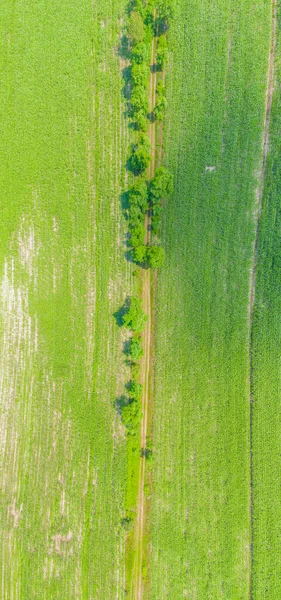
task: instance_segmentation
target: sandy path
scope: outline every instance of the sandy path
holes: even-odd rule
[[[146,446],[147,429],[148,423],[149,389],[151,366],[152,323],[151,282],[152,278],[150,269],[144,269],[142,279],[142,302],[143,308],[148,316],[147,326],[143,335],[143,343],[144,355],[141,365],[141,372],[140,379],[143,386],[142,406],[143,414],[143,418],[141,424],[141,447],[143,450]],[[139,483],[137,513],[135,536],[135,561],[132,580],[132,591],[130,595],[134,600],[141,600],[143,597],[143,583],[142,576],[143,554],[143,543],[145,524],[145,496],[144,487],[145,481],[146,459],[141,456],[139,471]],[[156,127],[155,123],[150,123],[148,133],[152,149],[152,158],[147,175],[148,179],[152,178],[155,172],[156,154]],[[155,106],[157,77],[156,73],[150,72],[149,95],[149,102],[150,112]],[[146,236],[145,243],[149,245],[151,240],[150,221],[149,216],[146,219]],[[156,42],[154,37],[151,52],[151,65],[155,64]]]
[[[265,177],[267,155],[269,148],[270,124],[272,103],[274,87],[275,58],[277,23],[277,0],[272,0],[272,31],[268,70],[268,75],[266,95],[264,130],[262,145],[263,149],[262,162],[262,166],[259,185],[256,194],[257,200],[256,211],[256,233],[254,243],[253,263],[250,278],[250,293],[249,312],[250,334],[250,451],[251,457],[250,472],[250,496],[251,528],[250,579],[250,600],[252,599],[252,584],[254,556],[253,523],[254,516],[253,512],[253,498],[254,494],[253,483],[253,400],[252,396],[253,382],[253,366],[252,347],[253,321],[255,300],[256,280],[260,224]]]

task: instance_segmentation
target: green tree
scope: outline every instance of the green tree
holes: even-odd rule
[[[155,30],[158,35],[166,32],[169,26],[170,22],[173,17],[173,9],[171,5],[171,0],[157,0],[155,7],[157,11],[157,16],[155,24]]]
[[[139,336],[137,337],[132,337],[130,341],[129,352],[130,356],[133,361],[138,361],[143,355],[144,354],[141,341],[141,337]]]
[[[147,257],[149,265],[152,268],[158,268],[162,267],[165,261],[165,252],[162,246],[152,246],[148,248],[147,253]]]
[[[141,16],[137,11],[133,11],[130,15],[128,25],[128,37],[132,45],[135,45],[141,43],[144,39],[145,32],[143,20]]]
[[[173,176],[168,169],[161,165],[155,172],[154,178],[151,180],[149,188],[149,199],[152,203],[156,199],[162,198],[170,195],[173,191]]]
[[[130,237],[130,245],[135,248],[140,246],[143,245],[145,233],[145,228],[143,224],[144,223],[139,223],[137,226],[132,229],[131,228]]]
[[[157,70],[159,71],[163,71],[165,67],[166,63],[168,59],[168,53],[167,40],[165,35],[161,35],[158,39],[157,43],[156,54],[156,60]]]
[[[149,58],[147,46],[144,42],[139,43],[133,47],[131,55],[131,62],[139,64],[148,62]]]
[[[143,386],[135,381],[130,381],[127,387],[128,387],[128,391],[131,399],[137,401],[139,401],[141,398],[142,394]]]
[[[157,85],[156,92],[156,104],[154,110],[154,114],[157,120],[162,121],[163,121],[165,112],[167,106],[167,102],[165,88],[164,84],[162,80],[160,80]]]
[[[145,178],[138,178],[130,189],[129,192],[129,203],[130,207],[137,204],[141,209],[144,214],[148,208],[148,190]]]
[[[136,174],[140,174],[146,169],[151,161],[151,145],[148,136],[144,134],[142,134],[137,144],[133,146],[131,156],[129,161],[131,170]]]
[[[130,305],[128,310],[123,317],[123,325],[128,329],[133,331],[140,334],[143,330],[148,319],[147,315],[145,313],[142,308],[141,298],[136,297],[132,296],[130,300]]]
[[[149,105],[147,93],[145,89],[143,87],[139,86],[134,86],[134,87],[131,94],[130,101],[130,105],[134,115],[137,111],[140,111],[145,114],[148,114],[149,109]]]
[[[145,92],[146,94],[147,87],[148,85],[149,69],[148,65],[144,63],[135,63],[132,65],[131,72],[131,76],[134,86],[138,86],[142,88]]]
[[[137,401],[132,399],[128,403],[123,406],[122,411],[122,422],[126,427],[129,434],[134,435],[136,434],[136,430],[140,423],[142,418],[142,411],[140,403]]]
[[[147,255],[147,246],[146,246],[142,244],[142,245],[135,246],[133,252],[133,260],[135,263],[142,264],[146,261]]]
[[[135,122],[136,128],[140,131],[141,131],[145,132],[147,128],[147,114],[142,111],[138,111],[134,113],[133,117]]]

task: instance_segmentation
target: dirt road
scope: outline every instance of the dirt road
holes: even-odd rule
[[[147,326],[143,335],[143,343],[144,355],[141,365],[141,382],[143,386],[142,407],[143,413],[143,417],[141,425],[141,448],[145,450],[146,444],[148,421],[148,410],[150,399],[151,355],[152,333],[152,305],[151,298],[152,286],[151,288],[152,277],[150,269],[144,269],[142,279],[142,302],[143,308],[148,317]],[[143,579],[142,575],[143,559],[143,545],[145,525],[145,516],[146,502],[144,489],[145,483],[146,459],[142,455],[140,459],[139,476],[139,483],[137,513],[135,533],[135,560],[133,569],[132,586],[130,597],[134,600],[141,600],[143,597]],[[150,121],[148,133],[152,150],[152,158],[147,175],[148,179],[152,178],[155,172],[156,156],[156,124]],[[157,75],[151,68],[149,87],[149,104],[151,113],[155,105]],[[151,240],[150,219],[146,216],[146,236],[145,243],[149,245]],[[151,65],[155,64],[156,42],[154,37],[151,52]]]

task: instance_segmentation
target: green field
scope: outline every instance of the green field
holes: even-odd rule
[[[280,58],[280,15],[279,13],[277,37],[275,82],[271,118],[269,153],[267,159],[262,211],[258,244],[258,260],[253,335],[253,482],[254,488],[253,519],[253,600],[269,599],[276,600],[281,597],[281,583],[280,579],[281,559],[280,553],[281,535],[281,499],[280,495],[281,473],[280,438],[281,432],[279,415],[281,378],[280,361],[281,328],[280,317],[281,306],[280,259],[280,234],[281,218],[280,207],[281,175],[280,154],[281,100],[280,85],[281,81]]]
[[[128,0],[3,0],[0,10],[0,458],[0,600],[273,600],[281,599],[281,512],[280,395],[281,293],[280,274],[281,114],[280,17],[278,13],[274,90],[269,133],[269,151],[265,162],[271,79],[268,69],[274,29],[274,0],[171,0],[174,10],[168,33],[169,69],[147,71],[144,89],[152,114],[158,78],[167,83],[168,106],[163,126],[142,114],[151,144],[151,166],[144,171],[149,179],[162,161],[174,177],[175,187],[162,212],[161,237],[166,254],[165,266],[157,274],[128,261],[130,203],[126,222],[124,205],[137,171],[126,169],[132,142],[139,139],[129,112],[130,57],[124,36],[130,10]],[[126,431],[125,413],[133,370],[124,356],[133,328],[120,329],[123,302],[133,293],[141,300],[149,319],[142,331],[143,356],[134,383],[144,383],[141,401],[146,412],[140,429]],[[151,30],[145,15],[145,32],[150,64],[157,56],[159,25]],[[150,242],[151,214],[143,213],[146,243]],[[156,19],[162,8],[154,0],[151,13]],[[134,86],[141,73],[136,66]]]
[[[124,432],[114,405],[127,380],[122,353],[122,336],[112,315],[130,291],[131,279],[129,264],[124,260],[124,227],[119,197],[124,185],[128,138],[123,112],[122,85],[118,48],[125,2],[80,0],[16,1],[4,0],[1,5],[0,34],[0,188],[1,192],[0,253],[0,289],[1,489],[0,512],[1,600],[30,600],[111,599],[124,597],[124,534],[119,524],[124,514],[126,479],[126,453]]]
[[[157,298],[156,379],[154,422],[154,440],[155,464],[153,479],[152,545],[150,571],[152,599],[187,599],[241,600],[249,597],[251,559],[250,476],[250,432],[249,295],[255,231],[255,205],[262,161],[262,143],[271,23],[271,1],[245,0],[236,5],[225,0],[203,1],[178,0],[169,40],[172,51],[168,76],[169,104],[165,126],[165,163],[175,174],[175,192],[165,209],[163,219],[163,237],[167,254],[166,268],[160,273]]]

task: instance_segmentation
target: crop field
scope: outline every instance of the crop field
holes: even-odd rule
[[[125,2],[80,0],[18,1],[3,0],[1,4],[0,35],[0,179],[1,201],[0,242],[0,391],[1,484],[0,511],[1,600],[63,600],[124,598],[124,534],[120,526],[125,504],[126,452],[123,429],[114,404],[123,389],[127,376],[122,349],[122,335],[112,315],[132,288],[129,263],[124,260],[124,226],[119,196],[124,185],[128,138],[123,112],[121,65],[118,49]]]
[[[279,407],[281,384],[280,354],[281,334],[280,234],[281,154],[281,12],[276,0],[36,0],[3,0],[0,9],[0,571],[0,600],[280,600],[281,472]]]
[[[281,328],[280,323],[281,298],[280,279],[280,198],[281,184],[280,151],[281,104],[280,85],[281,78],[280,63],[280,13],[278,17],[275,81],[271,117],[270,140],[266,167],[264,193],[259,235],[255,307],[253,329],[253,479],[254,491],[253,514],[253,599],[281,598],[281,584],[279,575],[281,567],[280,547],[281,539],[281,510],[280,487],[281,479],[280,434],[280,388],[281,384],[280,355]]]
[[[165,163],[175,175],[175,193],[164,209],[162,236],[167,257],[165,269],[159,273],[157,300],[156,343],[156,368],[153,447],[155,456],[153,475],[150,574],[150,598],[241,600],[249,597],[251,562],[250,426],[250,366],[249,353],[250,331],[250,287],[262,161],[266,89],[272,20],[272,5],[270,1],[243,0],[239,4],[224,0],[195,2],[179,0],[175,4],[175,15],[169,35],[169,46],[173,49],[168,76],[168,109],[165,124]],[[272,450],[269,443],[264,457],[261,450],[265,443],[261,409],[256,443],[260,448],[259,478]],[[267,515],[263,514],[257,503],[257,530],[266,524]],[[276,428],[274,469],[278,470],[280,462]],[[272,351],[279,374],[278,337]],[[270,487],[270,472],[264,481],[262,502]],[[276,320],[280,303],[277,284],[275,288]],[[257,593],[256,598],[279,598],[278,594],[266,594]],[[276,491],[277,520],[280,515],[280,494]],[[279,378],[273,383],[277,407]],[[273,577],[276,583],[280,571],[277,557],[276,571]],[[273,406],[268,418],[268,427],[272,426]],[[274,536],[274,519],[270,511],[272,526],[270,535]],[[269,379],[271,361],[265,363]],[[271,340],[273,321],[269,333],[264,335]],[[259,354],[259,361],[263,364],[263,354]]]

